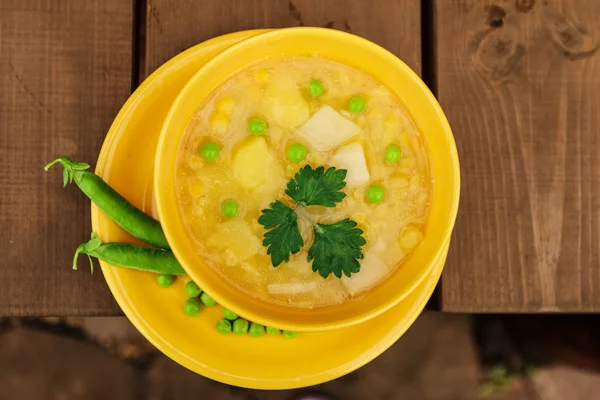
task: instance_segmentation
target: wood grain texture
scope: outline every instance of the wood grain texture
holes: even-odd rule
[[[514,1],[436,0],[435,19],[438,95],[451,124],[458,144],[463,182],[460,211],[442,284],[442,310],[472,312],[559,312],[600,311],[600,159],[600,53],[597,48],[600,37],[600,2],[593,0],[563,1],[520,0]]]
[[[148,0],[147,5],[145,60],[142,66],[142,74],[147,75],[163,63],[181,51],[196,44],[216,36],[236,31],[260,28],[276,28],[294,26],[320,26],[348,31],[369,39],[385,47],[400,57],[419,74],[421,69],[420,14],[420,2],[411,0],[222,0]]]
[[[90,203],[74,186],[62,189],[62,174],[59,168],[45,174],[42,167],[49,161],[64,154],[94,164],[105,134],[114,117],[130,92],[131,76],[132,2],[120,0],[96,0],[92,1],[66,0],[49,1],[35,0],[3,0],[0,4],[0,252],[2,256],[0,263],[0,315],[96,315],[117,313],[118,309],[99,271],[90,276],[87,266],[77,273],[71,270],[72,256],[77,245],[90,237]]]

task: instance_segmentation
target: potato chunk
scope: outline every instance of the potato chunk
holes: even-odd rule
[[[353,143],[341,147],[335,152],[330,161],[331,164],[337,168],[345,169],[347,170],[346,181],[349,186],[361,186],[369,182],[370,177],[362,145],[358,143]]]
[[[253,136],[245,140],[236,150],[233,157],[233,170],[235,179],[240,185],[246,189],[253,189],[263,185],[269,179],[273,179],[280,174],[279,167],[264,138],[259,136]]]
[[[343,116],[328,105],[323,105],[315,114],[298,129],[297,134],[309,143],[315,150],[322,151],[328,151],[357,135],[362,129],[353,122]]]
[[[354,294],[369,289],[381,281],[388,274],[388,269],[384,262],[373,252],[367,252],[364,258],[360,261],[361,267],[360,272],[352,274],[350,278],[349,278],[344,275],[342,278],[342,282],[350,293]]]
[[[225,222],[217,226],[215,232],[207,238],[206,244],[211,247],[226,251],[229,258],[235,257],[235,260],[228,260],[227,265],[236,265],[245,260],[258,253],[261,246],[261,241],[252,231],[248,224],[241,219],[237,218]]]
[[[278,76],[271,81],[266,91],[266,105],[269,116],[280,126],[286,128],[294,128],[302,124],[309,118],[310,114],[309,106],[295,82]]]

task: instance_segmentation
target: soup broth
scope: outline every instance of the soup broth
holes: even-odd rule
[[[316,56],[275,58],[253,65],[231,77],[202,104],[189,124],[180,148],[175,180],[180,211],[190,237],[207,266],[214,269],[232,285],[249,294],[269,302],[309,308],[326,306],[351,299],[374,287],[401,266],[403,259],[422,241],[429,212],[432,178],[423,137],[401,103],[388,89],[357,69]],[[306,254],[314,238],[313,223],[330,224],[351,217],[363,231],[365,242],[360,272],[339,278],[331,274],[326,279],[313,270]],[[333,207],[317,206],[299,207],[285,195],[286,185],[304,165],[342,168],[347,170],[345,198]],[[286,262],[275,267],[262,242],[266,230],[258,221],[262,211],[277,199],[295,209],[304,246]]]

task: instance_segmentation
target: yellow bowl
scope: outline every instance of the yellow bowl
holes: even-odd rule
[[[170,288],[159,288],[155,274],[111,266],[101,261],[102,272],[110,289],[123,312],[143,335],[163,353],[186,368],[212,379],[232,385],[261,389],[288,389],[318,384],[351,372],[373,359],[394,343],[411,325],[425,306],[439,279],[445,260],[445,253],[426,279],[402,301],[383,314],[364,323],[340,329],[302,334],[293,340],[267,335],[261,338],[219,334],[215,328],[215,323],[222,318],[220,307],[205,307],[197,317],[188,317],[182,309],[187,297],[183,289],[188,277],[180,277]],[[195,46],[171,59],[148,77],[132,95],[120,111],[105,139],[94,171],[137,207],[149,214],[153,214],[153,180],[154,158],[162,123],[178,93],[200,67],[226,48],[261,31],[244,31],[218,37]],[[92,204],[92,228],[105,241],[135,242],[136,241]],[[353,338],[352,346],[340,346],[349,336]]]
[[[422,81],[410,68],[391,53],[375,44],[357,36],[339,31],[319,28],[288,28],[264,33],[242,41],[217,55],[196,73],[176,98],[164,122],[156,153],[155,166],[155,193],[157,210],[165,233],[173,251],[187,273],[222,305],[251,320],[267,325],[296,331],[315,331],[339,328],[362,322],[380,314],[404,299],[429,273],[437,260],[443,257],[454,225],[459,199],[459,163],[454,139],[447,121],[437,101]],[[346,64],[363,71],[390,89],[401,101],[425,137],[435,182],[432,197],[432,207],[423,242],[417,248],[387,280],[360,298],[337,305],[309,310],[272,304],[249,296],[232,287],[213,269],[205,265],[189,237],[178,206],[174,181],[177,156],[183,134],[190,120],[206,97],[234,74],[255,62],[276,56],[298,56],[315,54]]]

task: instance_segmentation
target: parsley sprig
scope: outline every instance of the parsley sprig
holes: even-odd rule
[[[262,210],[262,214],[258,221],[266,229],[272,229],[264,234],[263,246],[268,246],[267,254],[271,256],[272,263],[275,268],[283,262],[288,262],[291,254],[297,254],[305,243],[299,231],[296,212],[278,200],[271,204],[269,209]]]
[[[327,207],[335,207],[335,204],[343,200],[347,195],[339,191],[346,186],[345,180],[347,171],[343,169],[337,169],[333,167],[326,170],[322,165],[313,170],[309,165],[305,165],[288,184],[285,193],[303,207],[314,205],[319,205]]]
[[[357,222],[347,218],[332,224],[317,224],[314,231],[315,235],[314,241],[308,252],[308,261],[313,261],[312,270],[319,273],[323,278],[327,278],[332,272],[336,277],[341,278],[343,272],[346,276],[350,277],[352,273],[356,273],[360,271],[360,264],[358,260],[363,258],[361,247],[366,244],[366,240],[362,236],[363,230],[356,228]]]
[[[363,258],[362,247],[366,242],[362,235],[363,231],[356,227],[356,222],[347,218],[332,224],[321,224],[311,221],[314,231],[314,241],[308,251],[308,261],[312,261],[312,269],[325,279],[332,273],[339,278],[344,274],[349,277],[360,270],[359,260]],[[307,165],[300,170],[289,182],[285,193],[301,207],[316,205],[328,207],[333,207],[345,198],[346,194],[340,191],[345,187],[346,170],[331,167],[326,170],[322,165],[314,169]],[[304,242],[299,230],[297,213],[291,208],[278,200],[271,204],[269,208],[264,210],[258,221],[267,231],[264,235],[263,245],[268,247],[267,254],[271,255],[271,260],[274,267],[278,266],[283,262],[288,262],[291,255],[299,252]]]

